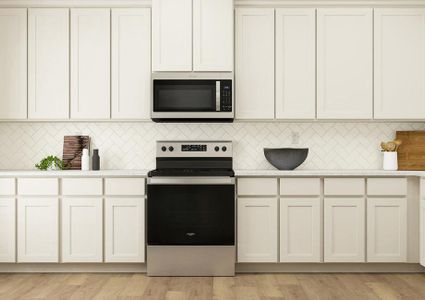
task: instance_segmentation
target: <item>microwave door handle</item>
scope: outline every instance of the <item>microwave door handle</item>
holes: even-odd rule
[[[216,111],[220,111],[220,107],[221,101],[220,96],[221,92],[220,94],[221,88],[221,83],[220,81],[216,81]]]

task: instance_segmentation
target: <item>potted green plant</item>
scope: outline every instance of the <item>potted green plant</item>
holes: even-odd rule
[[[36,168],[40,170],[64,170],[67,168],[67,164],[60,159],[56,156],[51,155],[42,159],[39,163],[35,165]]]

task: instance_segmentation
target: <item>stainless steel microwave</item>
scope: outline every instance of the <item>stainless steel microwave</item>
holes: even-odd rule
[[[216,73],[198,74],[194,73],[186,74],[172,73],[170,74],[160,73],[153,75],[153,93],[151,109],[151,119],[157,122],[168,122],[176,121],[185,122],[196,121],[231,122],[234,118],[233,81],[231,73]]]

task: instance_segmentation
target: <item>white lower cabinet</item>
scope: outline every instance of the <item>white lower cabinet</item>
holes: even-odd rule
[[[406,262],[407,256],[407,199],[403,197],[391,198],[382,198],[367,198],[367,262]]]
[[[145,224],[144,220],[145,210],[145,198],[105,198],[105,262],[145,262]]]
[[[321,245],[320,240],[321,230],[321,220],[320,197],[315,197],[311,198],[280,198],[280,262],[321,262]]]
[[[59,247],[59,242],[58,238],[59,234],[58,230],[59,226],[58,219],[59,212],[58,199],[53,197],[29,197],[18,199],[18,211],[17,215],[18,237],[18,262],[58,262]]]
[[[421,197],[425,196],[421,194],[420,207],[420,223],[419,221],[420,226],[419,230],[420,234],[420,239],[419,237],[420,243],[420,264],[425,267],[425,199]],[[421,183],[422,187],[425,183]]]
[[[277,198],[238,198],[238,220],[237,224],[238,232],[237,237],[238,241],[237,245],[238,251],[238,262],[278,262],[278,223]]]
[[[15,198],[1,198],[0,201],[0,262],[16,262],[16,247],[15,249],[16,241],[16,219]]]
[[[62,262],[103,262],[103,199],[99,197],[93,198],[77,197],[79,198],[62,198]]]
[[[365,199],[362,197],[343,197],[335,198],[325,197],[324,202],[324,262],[365,262]]]

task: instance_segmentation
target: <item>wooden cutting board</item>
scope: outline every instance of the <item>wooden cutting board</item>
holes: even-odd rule
[[[396,131],[396,138],[402,141],[398,151],[398,164],[399,170],[425,170],[425,131]]]
[[[90,136],[65,136],[64,138],[63,157],[63,161],[67,164],[67,169],[76,170],[81,170],[81,162],[82,150],[85,148],[90,150]]]

